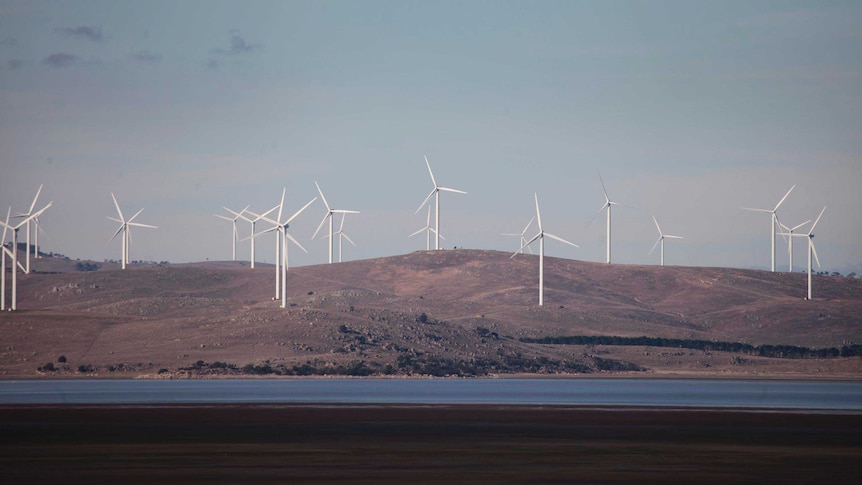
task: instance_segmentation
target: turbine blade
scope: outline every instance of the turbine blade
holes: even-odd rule
[[[4,229],[3,232],[2,239],[0,239],[0,245],[3,245],[5,249],[5,246],[7,230],[12,228],[9,225],[9,220],[11,213],[11,206],[7,209],[7,214],[5,222],[3,224]],[[0,275],[0,277],[6,278],[5,277],[5,275]]]
[[[426,163],[427,167],[432,180],[432,182],[435,187],[435,189],[438,187],[429,163],[427,157],[427,155],[424,156]]]
[[[321,197],[321,199],[325,206],[327,210],[327,211],[331,211],[331,209],[318,183],[315,180],[315,184],[319,193]]]
[[[314,202],[318,199],[315,197],[290,217],[284,224],[288,224],[292,221],[301,213]]]
[[[130,222],[134,220],[144,209],[142,208],[129,219],[125,222]]]
[[[530,221],[528,223],[524,228],[521,234],[519,235],[523,236],[527,231],[535,219],[535,217],[531,217]]]
[[[680,236],[668,235],[663,235],[664,238],[678,239],[682,239],[685,237]]]
[[[656,241],[651,249],[648,253],[650,256],[660,242],[662,240],[663,236],[660,236]]]
[[[334,213],[349,214],[359,214],[360,212],[361,211],[351,210],[333,210],[330,212]]]
[[[112,221],[114,221],[123,224],[124,222],[122,220],[118,219],[108,216],[106,216],[106,218]]]
[[[211,214],[214,216],[218,218],[222,219],[232,222],[236,219],[234,219],[221,215],[217,214]]]
[[[43,187],[44,186],[40,184],[40,185],[34,198],[29,210],[27,214],[28,215],[32,214],[33,211],[35,207],[39,196]]]
[[[523,249],[527,247],[540,237],[543,236],[541,232],[535,236],[527,242],[522,245],[521,246],[510,258],[511,259],[523,251]]]
[[[347,234],[342,233],[341,235],[351,243],[354,247],[358,247],[350,238]]]
[[[282,197],[279,205],[278,206],[278,215],[276,220],[280,223],[283,209],[284,201],[286,193],[286,187],[284,187],[283,190]]]
[[[811,221],[809,220],[806,221],[792,228],[787,228],[785,225],[785,229],[792,232],[793,231],[809,223]]]
[[[331,213],[329,212],[328,211],[312,236],[311,239],[314,239],[322,227],[323,227],[327,220],[327,218],[331,217]]]
[[[555,235],[545,232],[544,235],[558,241],[569,245],[574,247],[579,248],[579,246],[573,243]]]
[[[346,217],[347,213],[346,212],[342,212],[342,217],[339,226],[338,233],[342,233],[343,231],[344,224]]]
[[[662,232],[655,216],[653,214],[652,217],[654,221],[660,236],[662,235]],[[652,252],[651,250],[650,253]]]
[[[121,225],[118,229],[110,239],[106,245],[106,248],[123,230],[125,226],[122,223]]]
[[[764,209],[749,208],[745,207],[740,207],[740,209],[745,210],[759,212],[770,213],[771,215],[772,211]]]
[[[809,235],[813,233],[815,227],[819,221],[825,211],[826,207],[827,206],[824,206],[814,223],[812,225],[809,231]]]
[[[157,226],[139,223],[136,223],[128,222],[127,225],[130,226],[140,227],[149,228],[158,228]]]
[[[456,189],[445,187],[441,187],[443,186],[439,187],[438,186],[438,190],[456,193],[463,194],[467,194],[467,192]]]
[[[123,216],[118,203],[115,196],[114,195],[112,191],[111,194],[111,195],[116,208],[118,212],[119,216],[121,220],[125,221],[124,217]]]
[[[542,224],[541,220],[539,204],[538,200],[537,193],[534,193],[535,204],[536,208],[536,218],[539,231],[540,235],[542,232]]]
[[[437,191],[437,188],[435,187],[424,200],[417,209],[414,214],[418,214],[418,213],[426,203],[430,200],[432,196],[434,196]],[[430,205],[429,207],[429,222],[430,220]]]
[[[276,225],[272,227],[263,231],[261,231],[245,238],[240,241],[244,241],[266,234],[277,230],[281,227],[277,225]]]
[[[591,219],[585,227],[589,227],[599,216],[605,209],[609,207],[609,203],[605,203]]]
[[[809,237],[809,242],[813,255],[819,269],[821,266],[818,256],[817,255],[816,248],[814,245],[813,241]]]
[[[429,204],[427,212],[426,225],[430,227],[430,222],[431,208]],[[420,208],[421,210],[421,207]],[[418,210],[417,211],[418,213]]]
[[[609,197],[606,190],[602,177],[601,177],[600,173],[598,173],[599,179],[600,177],[600,182],[602,187],[604,196],[606,200],[606,203],[609,203],[610,201]]]
[[[306,253],[308,253],[308,251],[294,238],[288,233],[285,230],[284,234],[287,238],[289,240],[292,242]]]
[[[778,203],[773,210],[774,213],[779,207],[789,195],[795,187],[795,183],[781,199]]]
[[[423,228],[418,230],[408,236],[408,237],[412,237],[417,235],[427,230],[429,228],[425,227]]]

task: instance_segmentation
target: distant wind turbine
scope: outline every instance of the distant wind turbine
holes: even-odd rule
[[[250,239],[250,268],[255,269],[255,239],[256,235],[255,230],[256,223],[274,211],[279,206],[275,206],[262,214],[258,214],[246,209],[243,214],[248,214],[251,218],[246,217],[242,215],[239,216],[251,224],[251,234],[248,238],[244,238],[243,241],[249,239]]]
[[[213,214],[215,217],[232,222],[232,261],[236,261],[236,247],[238,239],[237,222],[238,219],[243,218],[242,215],[248,208],[247,205],[243,210],[238,213],[226,207],[223,208],[233,215],[233,218],[217,214]]]
[[[407,237],[412,237],[424,232],[422,231],[426,232],[426,250],[430,250],[430,236],[432,232],[436,234],[436,230],[432,227],[430,225],[431,208],[429,204],[428,208],[426,222],[426,226],[416,231]],[[440,238],[446,240],[441,234]]]
[[[44,185],[40,185],[28,211],[25,213],[18,213],[12,218],[19,218],[26,219],[26,245],[25,268],[24,272],[29,275],[30,271],[30,255],[32,250],[31,245],[31,221],[36,225],[35,240],[36,257],[38,258],[38,234],[39,226],[37,217],[29,217],[33,214],[39,196]]]
[[[355,247],[357,247],[356,245],[350,238],[343,230],[346,216],[346,213],[342,213],[342,216],[338,231],[333,234],[338,237],[338,262],[341,263],[342,261],[342,257],[343,239],[347,239],[349,243]]]
[[[680,236],[668,235],[664,234],[661,229],[654,215],[653,214],[653,218],[656,226],[659,233],[659,238],[657,239],[649,253],[650,254],[654,251],[657,245],[661,244],[660,253],[660,265],[664,267],[664,242],[665,238],[676,239],[680,239],[684,238]]]
[[[532,251],[526,243],[526,239],[525,235],[535,219],[533,216],[520,234],[514,233],[503,233],[500,235],[509,236],[516,236],[520,237],[519,243],[521,248],[519,251],[522,255],[525,249],[531,253],[532,255]]]
[[[332,218],[333,214],[338,213],[346,214],[351,213],[358,214],[360,211],[349,210],[332,209],[329,205],[318,184],[315,180],[315,184],[323,202],[327,210],[327,212],[312,237],[314,239],[327,220],[329,221],[329,244],[328,248],[329,254],[329,264],[332,264],[333,260],[333,222]]]
[[[278,213],[276,221],[263,216],[263,219],[275,225],[271,228],[255,235],[255,236],[273,231],[277,231],[276,235],[277,242],[281,241],[281,260],[279,263],[279,252],[277,246],[276,255],[276,299],[281,299],[281,308],[286,308],[287,300],[287,274],[289,266],[288,249],[288,239],[302,250],[307,253],[306,249],[287,232],[290,223],[318,198],[314,198],[290,217],[283,221],[281,220],[286,192],[286,187],[283,192],[280,204],[278,206]]]
[[[810,219],[791,228],[779,222],[779,226],[787,233],[782,233],[789,236],[788,241],[789,270],[791,274],[793,271],[793,241],[794,231],[809,223]]]
[[[431,177],[434,188],[425,199],[416,211],[415,213],[418,213],[432,197],[435,197],[435,250],[440,250],[440,245],[439,241],[440,237],[440,199],[439,195],[440,191],[455,192],[453,193],[467,194],[467,192],[438,185],[434,176],[427,158],[425,155],[425,161]]]
[[[775,263],[776,259],[775,254],[775,237],[777,230],[776,226],[779,222],[777,215],[777,210],[795,187],[794,184],[781,199],[772,210],[767,209],[747,208],[743,207],[740,209],[751,211],[767,213],[771,215],[771,271],[775,273]]]
[[[11,285],[12,289],[11,300],[11,311],[17,310],[17,275],[19,267],[23,271],[25,268],[18,262],[18,233],[19,229],[41,214],[50,207],[52,206],[53,202],[49,202],[46,206],[37,212],[33,212],[27,217],[16,225],[9,224],[9,218],[11,211],[11,207],[7,213],[7,217],[5,222],[0,222],[4,229],[2,239],[2,251],[0,251],[2,258],[0,282],[0,310],[6,310],[6,293],[5,289],[6,273],[6,261],[7,255],[12,261],[12,266]],[[11,252],[6,246],[5,241],[7,230],[12,230],[13,235],[12,240],[12,248]]]
[[[574,247],[578,248],[579,246],[552,234],[548,233],[543,230],[542,225],[537,194],[534,194],[536,206],[536,218],[539,232],[532,238],[524,244],[522,244],[521,248],[510,257],[513,258],[517,255],[522,253],[523,249],[530,244],[538,239],[539,243],[539,305],[543,306],[543,271],[544,249],[544,239],[546,236]]]
[[[782,233],[782,235],[786,235],[790,237],[806,237],[808,240],[808,294],[807,299],[810,300],[813,298],[812,291],[812,254],[819,268],[820,264],[813,241],[814,237],[814,229],[825,211],[826,206],[824,206],[817,218],[807,233],[805,234]]]
[[[607,242],[606,257],[606,263],[611,263],[611,209],[613,205],[624,205],[610,200],[602,179],[599,173],[600,182],[602,186],[605,202],[596,214],[587,225],[588,226],[598,217],[603,210],[607,210],[607,221],[606,238]]]
[[[133,215],[130,219],[126,220],[123,215],[116,198],[112,192],[111,195],[119,215],[119,219],[111,217],[106,217],[110,220],[120,223],[120,226],[108,243],[109,244],[120,234],[122,233],[122,261],[121,268],[126,270],[126,265],[129,261],[130,229],[132,226],[148,228],[158,228],[155,226],[133,222],[136,217],[143,211],[143,208]]]

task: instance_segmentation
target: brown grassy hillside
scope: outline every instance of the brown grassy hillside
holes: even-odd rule
[[[862,280],[837,277],[815,277],[815,301],[804,301],[806,275],[720,268],[611,265],[554,258],[545,258],[545,306],[537,306],[538,257],[479,250],[455,250],[412,254],[337,264],[292,268],[288,276],[289,308],[283,310],[275,300],[274,267],[248,268],[247,263],[231,262],[133,266],[128,270],[75,271],[75,264],[44,258],[33,261],[34,274],[19,276],[18,312],[0,314],[0,372],[7,377],[35,376],[48,361],[62,370],[44,373],[52,376],[157,374],[161,368],[164,376],[241,372],[212,368],[215,361],[241,367],[252,364],[259,372],[341,368],[340,373],[447,374],[478,374],[520,371],[544,373],[584,373],[625,368],[627,362],[661,375],[770,375],[856,378],[862,374],[859,358],[790,360],[671,348],[546,345],[522,343],[519,338],[574,335],[642,336],[831,348],[862,341]]]

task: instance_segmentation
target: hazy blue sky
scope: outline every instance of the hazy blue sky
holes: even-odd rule
[[[442,194],[444,246],[515,250],[518,241],[498,234],[520,231],[533,214],[533,192],[538,192],[547,230],[581,245],[580,250],[549,241],[548,255],[591,261],[604,261],[604,216],[586,226],[604,201],[597,174],[600,170],[612,199],[635,207],[614,208],[614,261],[624,263],[658,263],[658,253],[647,254],[658,235],[649,214],[654,212],[665,232],[686,237],[666,245],[667,264],[765,268],[769,265],[769,215],[742,211],[739,206],[771,208],[793,183],[798,185],[779,211],[781,220],[796,225],[829,206],[815,233],[824,269],[862,272],[862,1],[731,1],[393,2],[37,1],[0,1],[0,206],[25,211],[40,183],[46,184],[40,200],[55,204],[43,218],[43,249],[88,259],[120,258],[119,240],[105,247],[115,229],[112,190],[127,216],[144,207],[138,221],[159,226],[159,230],[135,230],[130,258],[179,262],[230,258],[230,224],[212,216],[225,206],[263,211],[277,204],[284,186],[290,214],[316,195],[316,179],[334,207],[362,211],[348,218],[345,231],[360,247],[345,247],[346,260],[393,255],[424,248],[424,238],[406,236],[425,225],[425,212],[413,213],[432,187],[422,156],[427,154],[440,184],[468,191],[468,195]],[[326,240],[309,240],[325,210],[315,202],[289,229],[311,253],[290,250],[293,265],[326,262]],[[274,261],[273,236],[258,243],[258,261]],[[786,244],[778,239],[778,268],[787,268]],[[804,240],[795,246],[796,268],[804,264]],[[248,259],[248,242],[239,245],[239,258]]]

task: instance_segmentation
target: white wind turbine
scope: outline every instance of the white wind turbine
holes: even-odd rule
[[[521,253],[524,248],[538,239],[539,241],[539,305],[543,306],[543,270],[544,248],[544,240],[545,236],[572,246],[578,248],[579,246],[552,234],[545,232],[542,227],[537,194],[534,194],[536,206],[536,218],[539,230],[538,234],[522,245],[520,249],[513,254],[510,258],[512,258]]]
[[[514,233],[503,233],[500,235],[509,236],[520,236],[520,247],[519,251],[522,255],[525,249],[531,253],[532,255],[532,251],[529,246],[526,242],[527,241],[525,236],[529,228],[535,219],[533,216],[520,234]]]
[[[440,250],[440,245],[439,241],[440,237],[440,199],[439,195],[440,191],[455,192],[453,193],[467,194],[467,192],[437,185],[436,179],[434,177],[426,155],[425,159],[434,187],[429,194],[416,211],[417,214],[425,204],[428,203],[432,196],[435,197],[435,250]]]
[[[814,237],[814,229],[825,211],[826,207],[825,205],[807,233],[805,234],[782,233],[782,235],[786,235],[791,237],[806,237],[808,240],[808,294],[807,299],[810,300],[813,298],[812,293],[812,254],[817,263],[818,267],[820,267],[819,259],[816,252],[813,241]]]
[[[657,245],[661,244],[660,253],[660,265],[664,267],[664,242],[665,238],[676,239],[684,239],[681,236],[667,235],[663,233],[654,215],[653,214],[653,218],[656,226],[659,233],[659,238],[657,239],[649,253],[650,254],[654,251]]]
[[[347,239],[354,247],[358,247],[343,230],[346,216],[346,213],[342,213],[342,217],[338,231],[333,234],[338,237],[338,262],[341,263],[342,261],[342,257],[343,239]]]
[[[1,268],[0,283],[0,310],[6,310],[6,301],[5,283],[6,277],[6,257],[8,256],[12,261],[12,266],[11,285],[12,289],[11,300],[11,311],[17,310],[17,276],[18,268],[25,269],[18,261],[18,232],[20,228],[52,206],[53,202],[49,202],[45,207],[29,216],[14,226],[9,224],[9,216],[11,212],[11,207],[7,213],[6,222],[0,222],[4,229],[2,240],[2,250],[0,255],[2,260]],[[5,239],[7,230],[12,230],[13,234],[11,251],[5,246]]]
[[[213,214],[215,217],[232,222],[232,261],[236,261],[236,245],[238,240],[237,221],[238,219],[243,218],[244,220],[248,220],[241,215],[247,210],[249,206],[246,206],[243,210],[238,213],[226,207],[223,208],[233,215],[233,218],[217,214]]]
[[[781,234],[790,236],[788,239],[789,270],[791,274],[793,271],[793,241],[794,231],[809,223],[810,219],[791,228],[779,222],[779,226],[786,232]]]
[[[126,265],[129,261],[130,229],[132,226],[148,228],[158,228],[156,226],[133,222],[136,217],[143,211],[143,208],[133,215],[130,219],[126,220],[123,215],[115,196],[111,193],[112,198],[119,215],[119,219],[108,216],[107,219],[120,223],[120,226],[108,243],[109,244],[122,232],[122,261],[121,268],[126,270]]]
[[[282,222],[281,220],[286,190],[284,187],[281,202],[277,207],[278,211],[277,220],[272,220],[265,216],[261,218],[274,226],[253,236],[256,236],[269,232],[276,231],[276,281],[275,285],[276,289],[276,299],[281,299],[281,308],[286,308],[287,296],[286,290],[287,284],[287,272],[289,267],[288,248],[287,240],[290,240],[307,254],[307,250],[287,232],[290,223],[318,198],[314,198],[290,217]]]
[[[37,217],[33,218],[29,217],[33,214],[39,196],[44,185],[40,185],[28,211],[25,213],[18,213],[12,218],[22,218],[27,220],[26,227],[26,245],[25,268],[24,272],[29,275],[30,271],[31,238],[31,221],[35,224],[36,228],[35,233],[35,248],[36,258],[38,258],[38,234],[39,226]]]
[[[794,184],[781,199],[772,210],[766,209],[747,208],[743,207],[741,209],[750,211],[761,212],[771,214],[771,271],[775,273],[775,245],[776,247],[775,238],[777,230],[776,225],[779,221],[776,212],[781,205],[795,187]]]
[[[426,222],[426,226],[416,231],[407,237],[412,237],[426,231],[426,250],[430,250],[430,236],[432,232],[436,234],[436,230],[432,227],[430,225],[431,208],[429,204],[428,208]],[[441,234],[440,238],[446,240]]]
[[[242,240],[250,239],[250,268],[254,270],[255,264],[255,239],[256,235],[255,230],[256,223],[264,218],[280,206],[276,206],[262,214],[258,214],[251,211],[246,208],[242,213],[236,214],[242,219],[250,223],[251,225],[251,233],[249,237]],[[249,214],[252,218],[248,218],[243,214]],[[278,241],[276,241],[277,245],[278,248]],[[229,212],[233,212],[229,210]]]
[[[603,210],[607,210],[607,219],[606,240],[607,240],[606,247],[606,263],[611,263],[611,207],[615,205],[624,205],[610,200],[602,179],[599,173],[600,182],[602,186],[605,202],[595,215],[586,226],[588,226],[598,217]]]
[[[329,244],[328,248],[329,252],[329,264],[332,264],[333,258],[333,221],[332,216],[336,213],[346,214],[351,213],[358,214],[360,211],[332,209],[329,205],[324,195],[317,182],[315,180],[315,184],[323,202],[326,207],[327,212],[316,230],[312,236],[312,240],[314,238],[323,226],[327,219],[329,220]]]

